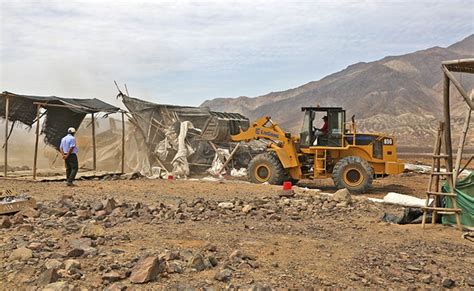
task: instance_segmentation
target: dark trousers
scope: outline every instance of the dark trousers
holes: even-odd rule
[[[78,159],[76,154],[70,154],[66,160],[65,159],[66,171],[66,178],[68,183],[72,183],[74,180],[78,171]]]

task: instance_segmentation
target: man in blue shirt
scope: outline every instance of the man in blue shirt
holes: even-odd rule
[[[74,136],[76,131],[72,126],[68,130],[68,135],[62,138],[60,146],[60,151],[65,161],[66,169],[66,177],[68,186],[74,186],[73,182],[78,171],[78,162],[77,155],[78,149],[76,144],[76,140]]]

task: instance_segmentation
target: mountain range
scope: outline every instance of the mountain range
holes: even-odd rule
[[[201,106],[206,106],[216,111],[239,112],[252,120],[268,114],[286,130],[295,133],[299,132],[302,120],[300,107],[309,106],[336,106],[345,108],[348,116],[355,115],[358,132],[383,132],[395,135],[398,139],[398,144],[404,146],[432,146],[438,126],[438,122],[442,117],[442,104],[443,76],[440,65],[443,60],[474,58],[474,34],[448,47],[434,47],[398,56],[388,56],[374,62],[360,62],[349,66],[343,70],[295,88],[256,97],[220,98],[205,101]],[[452,85],[451,85],[453,132],[454,139],[459,135],[464,114],[468,107]],[[474,88],[474,75],[454,73],[469,93]],[[467,142],[470,146],[474,145],[474,134],[470,133]]]

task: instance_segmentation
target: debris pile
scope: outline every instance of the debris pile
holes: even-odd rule
[[[194,107],[156,104],[121,94],[119,94],[124,104],[133,116],[132,122],[137,128],[144,139],[150,158],[151,167],[167,173],[171,173],[176,177],[186,178],[191,174],[201,174],[214,167],[218,158],[221,166],[228,157],[228,152],[238,144],[230,142],[230,135],[236,134],[249,127],[249,120],[240,114],[234,113],[214,112],[205,107]],[[229,174],[231,168],[245,168],[252,157],[265,149],[265,145],[260,142],[252,142],[244,145],[240,145],[233,157],[232,167],[227,168]],[[221,169],[214,169],[212,174],[217,174]],[[222,153],[227,150],[227,155]]]

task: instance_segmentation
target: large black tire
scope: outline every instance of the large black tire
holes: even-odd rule
[[[365,160],[359,157],[355,156],[350,156],[341,159],[337,162],[333,169],[332,176],[335,186],[339,189],[346,188],[351,192],[362,193],[366,191],[372,185],[373,177],[373,170],[369,163]]]
[[[248,176],[249,180],[253,183],[263,183],[268,182],[269,184],[278,185],[282,184],[286,179],[287,175],[285,170],[276,155],[272,153],[263,153],[255,156],[250,162],[248,166]]]

